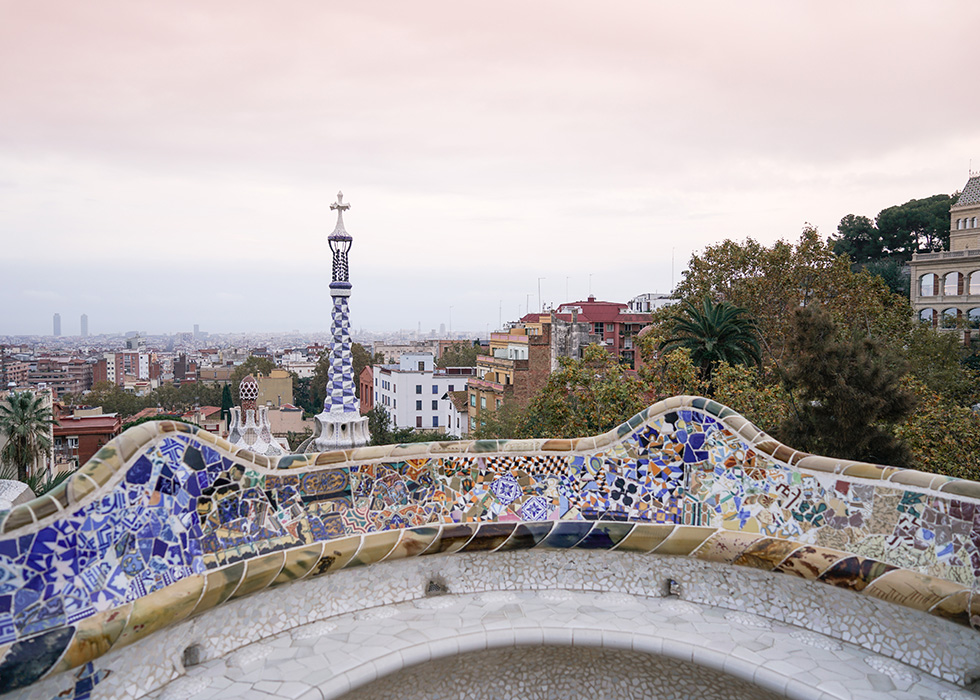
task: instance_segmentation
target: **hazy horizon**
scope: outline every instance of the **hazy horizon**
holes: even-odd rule
[[[595,296],[616,301],[672,289],[691,254],[725,238],[796,239],[807,221],[829,236],[846,213],[874,216],[884,207],[961,188],[980,161],[979,99],[967,78],[979,54],[980,2],[869,2],[621,2],[601,11],[581,0],[494,3],[366,1],[352,6],[301,0],[273,6],[256,0],[153,4],[96,1],[34,4],[2,0],[0,29],[0,223],[4,253],[0,266],[0,335],[49,335],[54,311],[61,313],[63,335],[77,332],[79,314],[88,313],[90,333],[127,329],[227,332],[318,332],[329,325],[329,206],[340,189],[351,203],[351,327],[375,331],[414,328],[490,329],[538,305],[538,277],[544,304]]]

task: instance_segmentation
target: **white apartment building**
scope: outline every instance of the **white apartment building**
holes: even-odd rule
[[[447,425],[451,407],[447,392],[465,390],[468,378],[475,375],[475,367],[457,367],[438,369],[434,367],[434,356],[430,353],[402,353],[398,364],[377,366],[374,375],[374,404],[385,408],[391,417],[393,428],[412,428],[442,432],[452,432],[452,426]]]

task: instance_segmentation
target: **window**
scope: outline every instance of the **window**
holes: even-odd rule
[[[425,365],[424,361],[419,361],[418,364],[418,371],[422,372],[425,371]]]
[[[376,391],[374,394],[374,398],[375,402],[377,402],[379,397],[379,393]]]
[[[480,401],[480,405],[481,409],[486,409],[486,398],[485,396],[481,396]]]
[[[933,296],[937,294],[938,279],[936,275],[932,273],[924,274],[920,279],[920,296]]]
[[[470,431],[471,430],[475,430],[476,428],[476,420],[474,417],[470,417],[469,422]]]
[[[980,295],[980,270],[977,270],[970,273],[967,289],[967,293],[973,295]]]
[[[615,324],[611,323],[606,323],[605,326],[605,330],[607,333],[611,333],[615,331]]]
[[[374,385],[377,386],[378,386],[378,378],[374,378]]]
[[[431,389],[432,389],[431,393],[433,394],[437,394],[438,392],[438,386],[436,385],[432,385]]]
[[[421,394],[422,392],[422,385],[416,385],[416,389],[415,393],[417,394]]]
[[[476,407],[476,395],[474,394],[470,394],[470,406],[475,407]]]
[[[971,222],[971,227],[975,228],[977,225],[977,221],[976,217],[972,217]]]
[[[956,229],[958,230],[962,228],[961,223],[961,219],[957,219],[956,222]]]
[[[432,419],[432,427],[435,428],[439,427],[439,421],[438,416],[433,416]]]
[[[450,384],[447,390],[451,392],[455,390],[453,384]]]
[[[496,409],[500,409],[502,403],[500,399],[497,399],[495,405]]]
[[[417,416],[416,421],[416,427],[421,429],[422,425],[422,418],[421,416]]]
[[[955,295],[963,294],[963,275],[958,272],[951,272],[946,275],[944,281],[943,293],[948,296]]]
[[[421,411],[422,409],[422,402],[421,400],[417,400],[416,403],[416,409],[417,411]]]
[[[974,329],[980,329],[980,308],[973,308],[968,311],[967,318],[967,324],[969,328]]]
[[[70,449],[78,449],[78,437],[67,437],[66,439],[67,447]]]
[[[941,324],[943,328],[955,328],[958,319],[960,315],[960,311],[955,308],[948,308],[942,311]]]
[[[432,410],[438,410],[438,400],[432,400],[431,404]]]

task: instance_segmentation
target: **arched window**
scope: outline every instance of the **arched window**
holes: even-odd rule
[[[948,308],[943,310],[941,320],[941,324],[943,328],[955,328],[958,319],[960,315],[959,309],[953,308]]]
[[[971,227],[974,228],[977,226],[977,221],[976,217],[972,217],[971,222]]]
[[[968,294],[975,294],[980,295],[980,270],[976,270],[970,273],[969,278]]]
[[[952,272],[945,275],[944,282],[943,292],[945,296],[960,295],[963,293],[964,278],[962,274],[958,272]]]
[[[919,310],[918,318],[921,323],[931,325],[929,326],[935,327],[937,322],[937,316],[935,310],[930,308]]]
[[[962,222],[962,220],[961,219],[957,219],[956,222],[956,229],[958,230],[962,228],[961,224]]]
[[[968,311],[967,315],[967,319],[968,327],[972,329],[980,329],[980,308],[973,308]]]
[[[933,296],[937,294],[937,276],[932,273],[924,274],[920,279],[920,296]]]

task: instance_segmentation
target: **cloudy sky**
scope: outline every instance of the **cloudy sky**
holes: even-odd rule
[[[339,188],[353,205],[345,220],[352,235],[352,326],[372,330],[448,326],[481,332],[537,306],[539,277],[544,303],[595,295],[622,302],[643,292],[669,291],[692,253],[724,238],[795,239],[806,221],[830,235],[847,212],[872,216],[886,206],[963,187],[970,167],[980,169],[980,94],[976,89],[980,1],[846,2],[506,1],[234,1],[102,2],[0,0],[0,334],[51,333],[51,314],[61,312],[64,334],[78,333],[78,315],[88,313],[91,332],[209,330],[323,331],[329,324],[327,236],[335,220],[328,207]]]

